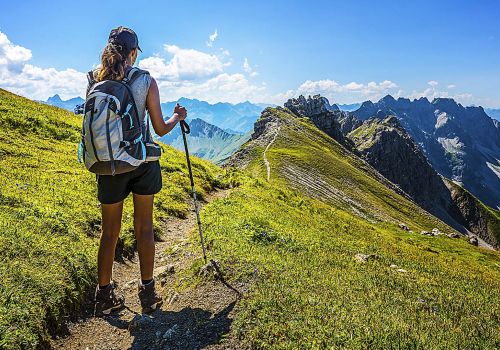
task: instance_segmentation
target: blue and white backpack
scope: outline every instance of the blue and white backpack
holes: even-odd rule
[[[130,87],[133,81],[143,74],[150,74],[137,68],[131,68],[122,81],[106,80],[99,82],[95,82],[93,72],[88,72],[89,88],[83,110],[82,138],[79,148],[78,156],[80,163],[83,155],[83,162],[88,170],[99,175],[112,175],[124,173],[134,170],[144,162],[158,160],[161,154],[161,147],[152,141],[151,134],[149,130],[149,117],[146,129],[142,122]]]

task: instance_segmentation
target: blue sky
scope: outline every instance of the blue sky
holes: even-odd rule
[[[257,1],[247,2],[225,1],[87,1],[83,2],[43,1],[2,1],[0,16],[0,86],[35,99],[44,99],[56,92],[67,98],[83,94],[85,82],[83,73],[99,64],[99,54],[105,44],[110,29],[119,25],[129,26],[137,32],[143,52],[138,58],[138,66],[149,70],[159,82],[162,100],[174,100],[181,96],[194,97],[210,101],[243,101],[283,103],[287,98],[299,94],[321,93],[334,102],[347,103],[379,98],[388,93],[398,96],[413,97],[451,96],[465,104],[475,104],[500,108],[500,1]]]

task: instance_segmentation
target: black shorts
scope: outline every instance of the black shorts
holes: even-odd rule
[[[131,192],[135,194],[144,195],[152,195],[158,193],[162,187],[162,182],[161,171],[159,161],[154,161],[152,162],[144,163],[134,170],[126,173],[115,175],[97,175],[98,195],[99,201],[103,204],[111,204],[119,202],[125,199]]]

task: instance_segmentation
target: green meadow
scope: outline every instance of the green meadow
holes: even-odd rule
[[[194,174],[198,192],[202,197],[215,188],[233,187],[226,198],[213,201],[204,207],[202,215],[210,257],[218,260],[228,281],[248,283],[249,291],[242,298],[230,333],[245,347],[262,349],[500,349],[500,253],[471,246],[465,239],[452,239],[444,235],[433,237],[419,235],[420,230],[436,228],[447,234],[454,230],[388,188],[373,170],[307,121],[295,118],[281,110],[272,109],[273,116],[283,122],[278,137],[266,153],[271,167],[271,180],[266,182],[266,170],[262,156],[265,145],[252,142],[245,144],[250,162],[245,170],[225,169],[193,157]],[[96,198],[95,177],[76,161],[76,154],[81,118],[63,110],[37,103],[0,90],[0,348],[11,349],[45,348],[52,333],[56,333],[68,316],[75,314],[96,280],[96,255],[100,226],[99,204]],[[169,215],[184,217],[189,213],[189,182],[183,153],[164,145],[162,164],[164,187],[155,202],[155,231],[159,232],[162,220]],[[127,199],[118,257],[126,258],[134,249],[131,202]],[[205,282],[196,273],[202,261],[194,260],[189,282],[194,285]],[[402,231],[397,225],[404,221],[413,232]],[[369,255],[366,262],[357,260],[356,253]],[[191,238],[197,241],[197,232],[192,232]]]

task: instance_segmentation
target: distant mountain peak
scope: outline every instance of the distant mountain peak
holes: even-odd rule
[[[53,106],[54,106],[65,109],[69,111],[73,112],[76,106],[81,104],[85,102],[84,101],[81,97],[75,97],[67,100],[63,100],[60,96],[59,94],[55,94],[54,96],[50,97],[45,101],[39,101]]]
[[[389,94],[387,95],[380,100],[379,102],[392,103],[396,102],[396,101],[393,96]]]
[[[55,94],[54,96],[48,98],[47,102],[51,101],[56,102],[62,102],[62,100],[59,94]]]

